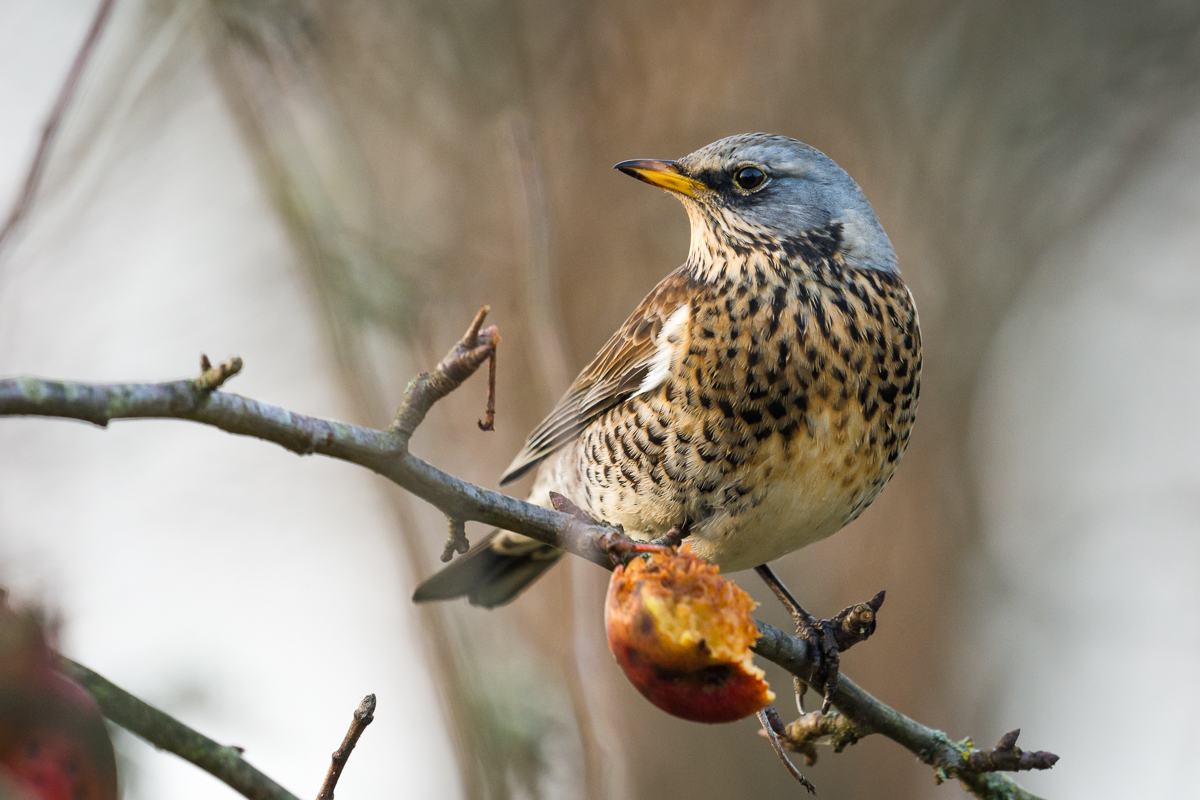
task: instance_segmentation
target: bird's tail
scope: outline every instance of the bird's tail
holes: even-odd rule
[[[447,600],[466,596],[472,605],[492,608],[512,601],[537,579],[562,556],[564,551],[521,535],[497,529],[469,551],[419,585],[412,598],[416,602]]]

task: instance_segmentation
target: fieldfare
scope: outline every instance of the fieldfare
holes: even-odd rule
[[[634,539],[655,539],[673,531],[725,572],[757,567],[833,534],[860,515],[892,476],[910,438],[920,386],[921,346],[916,307],[897,270],[895,253],[871,206],[855,181],[828,156],[794,139],[761,133],[724,138],[677,161],[637,160],[618,163],[616,169],[672,193],[684,203],[692,228],[687,261],[659,283],[572,384],[552,412],[533,432],[500,481],[502,485],[538,469],[530,501],[550,507],[550,491],[561,494],[598,520],[621,526]],[[560,557],[562,551],[509,532],[498,531],[416,589],[417,602],[465,596],[474,604],[491,608],[511,601]]]

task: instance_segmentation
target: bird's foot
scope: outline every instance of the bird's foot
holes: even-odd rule
[[[611,524],[593,518],[566,497],[552,490],[549,495],[552,505],[556,510],[570,515],[589,525],[609,527],[617,532],[607,537],[600,544],[607,553],[613,564],[624,564],[634,557],[645,554],[665,552],[672,549],[656,540],[649,542],[638,541],[629,538],[620,524]]]
[[[808,644],[814,666],[807,682],[798,677],[794,678],[797,707],[804,714],[803,697],[810,686],[823,695],[822,713],[828,713],[838,681],[841,653],[856,644],[867,639],[875,631],[877,613],[885,598],[885,592],[879,592],[869,601],[849,606],[831,619],[817,619],[805,610],[769,566],[761,565],[755,569],[790,613],[796,626],[796,635]]]
[[[675,525],[663,536],[651,540],[650,544],[663,547],[678,548],[682,542],[690,533],[690,522],[686,521],[681,524]]]

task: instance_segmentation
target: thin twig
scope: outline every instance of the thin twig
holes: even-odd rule
[[[120,688],[86,667],[61,656],[59,667],[64,674],[83,687],[93,696],[108,719],[144,739],[156,747],[171,752],[214,776],[250,800],[299,800],[295,796],[249,764],[243,757],[239,748],[219,744]]]
[[[481,330],[483,321],[491,307],[483,305],[462,338],[438,364],[432,372],[420,374],[409,383],[403,401],[389,430],[400,433],[405,443],[422,421],[432,405],[455,389],[476,371],[483,362],[493,356],[500,339],[496,326]]]
[[[317,796],[317,800],[333,800],[335,788],[344,767],[364,730],[374,719],[373,715],[376,707],[376,698],[374,694],[368,694],[362,701],[354,713],[349,729],[340,747],[332,753],[331,764],[321,788]]]
[[[935,769],[935,778],[957,777],[966,790],[982,800],[1042,800],[1018,785],[1005,774],[994,772],[968,772],[966,768],[972,749],[967,742],[955,743],[943,732],[920,723],[881,702],[862,689],[843,673],[832,693],[832,703],[862,736],[875,732],[898,743]],[[758,621],[759,638],[751,650],[805,680],[810,680],[814,663],[807,641],[785,633],[766,623]]]
[[[805,787],[810,794],[816,794],[815,786],[804,776],[788,757],[780,740],[778,728],[783,726],[773,706],[768,706],[757,714],[764,734],[779,758],[789,773],[794,778]]]
[[[51,111],[43,125],[41,137],[21,191],[14,203],[3,227],[0,231],[0,251],[31,208],[55,139],[87,65],[110,16],[116,0],[100,0],[91,25],[78,51]]]
[[[631,553],[655,547],[649,543],[634,543],[619,530],[540,507],[473,485],[440,470],[408,452],[408,439],[434,402],[455,389],[483,364],[499,337],[494,327],[482,331],[483,308],[464,337],[433,371],[412,380],[395,422],[386,431],[301,415],[255,400],[218,391],[201,391],[193,379],[167,383],[98,385],[23,378],[0,380],[0,416],[30,415],[79,419],[105,427],[111,420],[129,418],[171,418],[192,420],[231,432],[273,442],[300,454],[318,453],[369,468],[430,503],[451,518],[485,523],[520,533],[610,568]],[[902,745],[934,768],[936,776],[957,777],[966,789],[984,800],[1037,800],[1001,772],[970,772],[970,743],[955,743],[944,733],[915,721],[871,696],[842,674],[831,692],[832,703],[858,730],[878,733]],[[820,658],[806,641],[759,621],[759,638],[753,650],[803,680],[810,681]]]
[[[497,359],[496,350],[494,346],[488,360],[489,367],[488,374],[488,392],[484,420],[479,420],[477,424],[481,431],[491,432],[495,430],[495,421],[496,379]]]

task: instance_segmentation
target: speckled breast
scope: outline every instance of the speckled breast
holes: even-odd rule
[[[698,282],[685,335],[672,363],[669,378],[658,388],[623,402],[586,429],[569,455],[583,479],[579,498],[597,516],[646,537],[661,535],[677,524],[689,524],[692,544],[700,554],[729,570],[753,567],[828,536],[856,518],[882,490],[903,454],[915,416],[920,383],[921,352],[917,315],[910,295],[897,274],[848,268],[836,254],[797,267],[784,260],[717,281]]]

